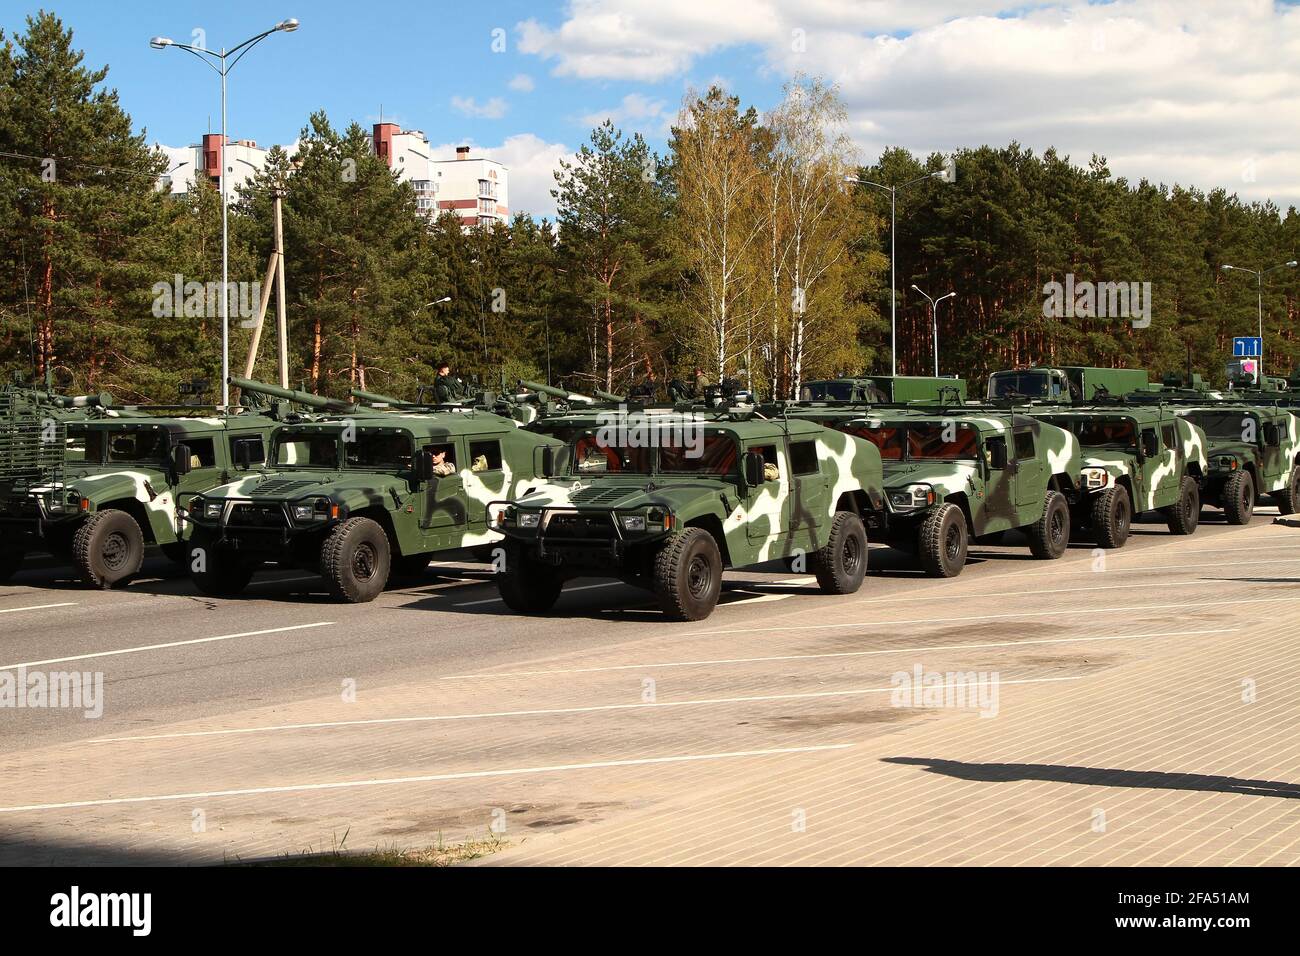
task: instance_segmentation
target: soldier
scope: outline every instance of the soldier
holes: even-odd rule
[[[463,384],[458,376],[451,375],[449,365],[445,360],[437,364],[437,376],[434,387],[435,398],[436,404],[449,404],[459,401],[463,396]]]
[[[434,475],[440,477],[450,475],[455,473],[456,469],[454,462],[448,460],[448,454],[446,446],[441,448],[435,449],[431,452],[433,464],[432,471]]]

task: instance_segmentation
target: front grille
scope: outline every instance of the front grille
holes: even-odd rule
[[[238,503],[232,508],[228,526],[233,527],[273,530],[287,528],[287,523],[282,505],[276,504],[250,503]]]
[[[642,490],[640,486],[604,487],[592,485],[571,493],[570,500],[576,504],[611,504],[631,494]]]
[[[572,540],[608,539],[612,540],[617,537],[611,513],[581,513],[565,512],[550,514],[544,533],[547,539]]]
[[[315,485],[315,481],[307,480],[273,479],[260,485],[255,489],[258,494],[285,496],[295,491]]]

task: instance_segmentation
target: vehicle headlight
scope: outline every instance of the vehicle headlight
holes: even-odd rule
[[[329,513],[329,500],[324,498],[316,498],[308,500],[297,502],[292,505],[292,514],[295,521],[305,522],[317,519],[324,519]]]
[[[206,519],[213,520],[220,520],[223,510],[223,503],[219,501],[203,502],[203,514]]]
[[[1229,470],[1233,470],[1237,469],[1238,465],[1237,459],[1233,456],[1218,456],[1215,460],[1218,467]]]
[[[911,484],[900,490],[889,492],[891,504],[897,509],[902,510],[911,510],[928,506],[935,502],[935,492],[929,484]]]
[[[646,531],[646,518],[642,515],[625,515],[620,518],[623,529],[627,531],[642,532]]]
[[[296,521],[310,521],[314,513],[314,505],[311,503],[301,503],[293,505],[293,515]]]
[[[538,527],[540,519],[540,512],[518,512],[518,525],[522,528],[534,528]]]
[[[1081,475],[1085,486],[1090,490],[1105,488],[1109,482],[1109,474],[1104,468],[1096,467],[1082,468]]]

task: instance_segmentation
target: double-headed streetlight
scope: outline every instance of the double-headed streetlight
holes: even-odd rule
[[[955,297],[955,290],[935,299],[931,297],[916,285],[912,284],[911,288],[920,294],[929,302],[932,321],[934,377],[939,377],[939,352],[937,322],[937,305],[946,299]]]
[[[951,183],[956,181],[956,166],[954,157],[947,157],[941,170],[929,173],[898,185],[885,185],[850,175],[844,177],[846,183],[875,187],[889,193],[891,210],[891,375],[897,376],[896,319],[896,258],[895,254],[896,242],[896,196],[898,190],[929,179],[938,179],[943,182]]]
[[[229,409],[229,348],[228,239],[227,154],[227,74],[250,49],[267,36],[277,32],[293,32],[299,28],[298,19],[290,18],[228,50],[217,53],[201,47],[178,43],[168,37],[156,36],[149,41],[152,48],[160,50],[172,47],[190,52],[219,74],[221,79],[221,152],[220,185],[222,209],[222,281],[221,285],[222,333],[222,409]]]
[[[1254,270],[1228,264],[1224,264],[1221,268],[1224,272],[1236,271],[1250,274],[1256,277],[1257,284],[1258,333],[1260,341],[1260,355],[1258,361],[1257,381],[1262,385],[1263,375],[1263,341],[1262,318],[1262,280],[1264,275],[1281,269],[1297,267],[1297,260],[1292,260],[1285,263],[1261,270]]]

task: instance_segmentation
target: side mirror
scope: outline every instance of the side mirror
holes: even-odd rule
[[[428,482],[434,477],[432,456],[430,452],[426,450],[420,450],[415,457],[413,463],[413,471],[415,480],[419,482]]]
[[[1280,443],[1280,433],[1278,425],[1274,422],[1266,422],[1263,427],[1262,432],[1263,441],[1266,447],[1277,447]]]
[[[234,449],[235,455],[235,464],[238,469],[245,470],[249,469],[250,457],[248,441],[240,441],[236,441]]]
[[[752,452],[745,453],[743,465],[746,485],[752,488],[760,486],[764,483],[764,456],[759,452]]]
[[[177,444],[172,451],[172,463],[175,471],[178,476],[183,476],[188,474],[192,471],[191,452],[190,448],[184,444]]]
[[[541,477],[549,479],[554,476],[556,468],[556,458],[554,446],[545,446],[541,448],[540,463],[538,470]]]
[[[997,470],[1003,470],[1007,468],[1008,462],[1008,448],[1004,438],[991,438],[986,443],[990,468]]]
[[[1158,436],[1154,431],[1143,431],[1141,444],[1143,455],[1147,458],[1153,458],[1158,456],[1160,452]]]

